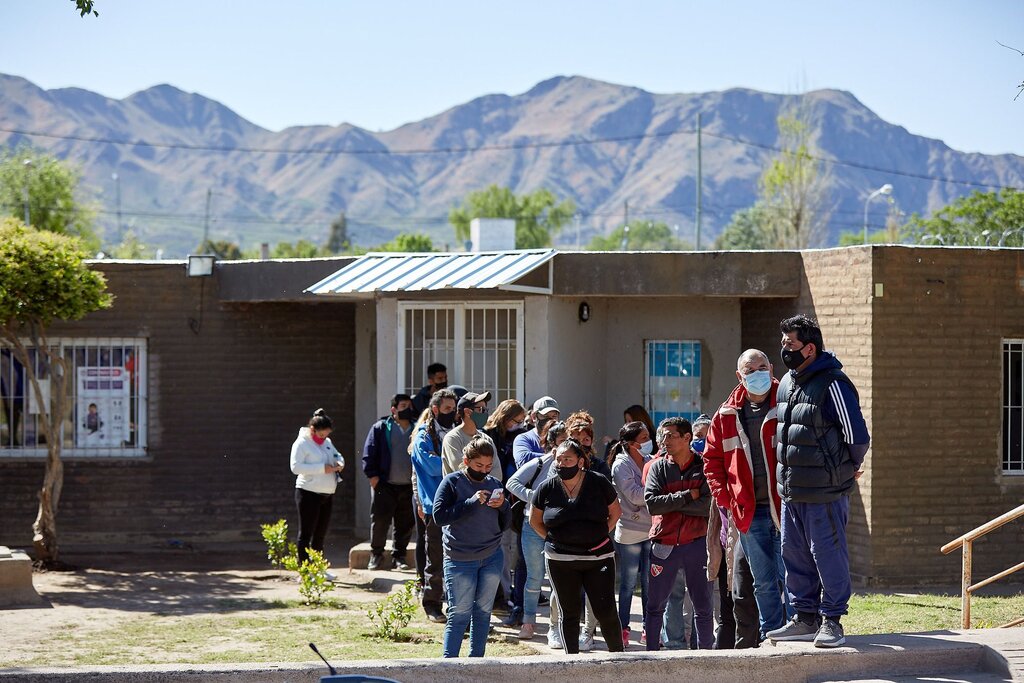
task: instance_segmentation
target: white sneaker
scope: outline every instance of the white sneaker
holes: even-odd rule
[[[579,652],[588,652],[592,650],[594,646],[594,635],[589,633],[585,632],[579,636]]]
[[[564,649],[560,634],[557,630],[553,629],[549,631],[547,637],[548,647],[552,649]]]
[[[325,572],[325,576],[328,581],[333,582],[337,582],[338,578],[336,574],[328,570],[328,571]]]

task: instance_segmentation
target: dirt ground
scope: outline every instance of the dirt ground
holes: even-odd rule
[[[273,569],[265,558],[265,546],[254,545],[234,548],[227,552],[198,551],[186,548],[149,549],[141,552],[110,552],[81,555],[62,553],[62,560],[73,568],[69,571],[34,572],[33,584],[45,601],[38,606],[0,610],[0,669],[8,662],[22,661],[37,652],[50,634],[73,628],[80,637],[128,624],[139,616],[160,615],[183,616],[217,612],[229,600],[234,612],[244,612],[248,602],[257,610],[267,601],[300,599],[296,574]],[[329,597],[349,604],[375,602],[394,587],[416,576],[414,572],[347,570],[347,546],[327,551],[338,580]],[[540,652],[543,638],[535,642]]]

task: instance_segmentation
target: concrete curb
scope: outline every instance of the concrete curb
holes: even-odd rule
[[[983,641],[1000,639],[948,632],[905,635],[852,636],[845,647],[832,650],[816,649],[808,643],[790,643],[740,651],[686,651],[616,654],[597,652],[570,658],[564,655],[449,660],[419,659],[350,662],[336,665],[339,674],[381,675],[405,683],[505,683],[528,680],[562,681],[570,677],[589,682],[663,683],[667,680],[689,679],[710,683],[745,683],[783,680],[788,682],[862,679],[880,676],[924,676],[956,673],[987,672],[1011,678],[1006,658]],[[0,683],[37,683],[43,680],[56,683],[79,683],[91,680],[118,683],[191,683],[200,681],[222,683],[249,683],[314,682],[327,673],[323,664],[301,663],[180,666],[163,665],[88,667],[74,669],[52,668],[25,668],[0,671]],[[1019,646],[1019,635],[1013,645]]]

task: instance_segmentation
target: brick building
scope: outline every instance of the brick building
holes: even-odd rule
[[[1024,251],[1009,249],[878,246],[801,252],[541,253],[523,269],[475,285],[320,287],[353,259],[219,263],[212,278],[188,278],[181,262],[98,262],[116,298],[113,308],[51,330],[77,362],[79,396],[66,433],[66,480],[58,521],[64,547],[184,541],[200,545],[257,538],[257,524],[283,516],[294,522],[287,448],[314,408],[323,406],[337,421],[334,440],[350,462],[334,513],[332,533],[365,536],[368,496],[357,458],[364,435],[393,392],[419,386],[426,361],[447,360],[453,381],[526,401],[551,393],[566,409],[587,408],[598,418],[598,432],[615,433],[624,407],[641,401],[655,414],[713,411],[735,384],[734,360],[745,347],[763,348],[778,367],[778,320],[800,311],[818,316],[826,340],[858,387],[873,440],[865,474],[853,495],[850,532],[852,571],[863,581],[882,584],[956,582],[959,560],[938,555],[939,545],[1020,503],[1024,489],[1021,431],[1024,341]],[[18,382],[8,356],[0,431],[0,544],[27,547],[42,470],[38,449],[32,450],[31,405],[14,415]],[[131,360],[130,424],[99,447],[85,428],[86,373],[126,364]],[[1013,524],[977,546],[974,563],[979,576],[1015,564],[1024,536]]]

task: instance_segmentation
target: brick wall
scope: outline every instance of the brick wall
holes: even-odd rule
[[[960,555],[941,556],[939,547],[965,532],[1019,505],[1024,497],[1024,477],[1001,475],[1002,338],[1024,338],[1024,298],[1017,284],[1024,270],[1019,250],[931,248],[876,248],[874,281],[884,284],[883,296],[873,301],[873,375],[875,458],[872,464],[873,543],[876,575],[890,582],[928,582],[959,583]],[[1020,562],[1024,542],[1024,525],[1018,520],[977,544],[974,557],[975,581]]]
[[[349,532],[353,522],[352,491],[358,464],[353,455],[354,366],[353,305],[344,303],[219,303],[218,277],[186,279],[182,265],[103,264],[115,297],[114,307],[74,323],[54,325],[51,335],[147,337],[148,341],[149,379],[149,447],[146,459],[66,460],[64,490],[57,521],[61,542],[66,547],[96,544],[162,544],[174,539],[192,542],[259,540],[258,524],[285,516],[294,530],[293,476],[287,467],[290,445],[315,408],[322,406],[336,420],[334,440],[350,465],[334,507],[332,533]],[[43,478],[41,461],[0,459],[0,544],[27,547],[31,542],[30,527],[36,511],[36,490]],[[202,307],[202,324],[197,335],[190,327],[189,318],[198,319]]]

